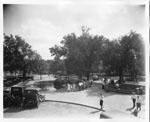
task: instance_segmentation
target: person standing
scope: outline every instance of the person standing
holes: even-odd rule
[[[81,82],[81,90],[84,90],[83,79]]]
[[[83,90],[82,89],[82,84],[80,80],[79,85],[79,91]]]
[[[134,92],[133,91],[131,98],[133,103],[133,107],[131,108],[135,108],[136,100],[136,96]]]
[[[70,92],[71,90],[71,86],[69,82],[67,84],[67,91]]]
[[[103,102],[104,98],[103,94],[100,94],[100,99],[99,97],[100,101],[100,105],[101,109],[100,107],[101,111],[103,108]]]
[[[84,78],[82,81],[82,90],[84,90]]]
[[[73,87],[73,91],[77,90],[76,89],[76,84],[74,82],[72,86]]]
[[[141,100],[140,96],[137,96],[136,102],[137,106],[137,111],[140,111],[141,109],[142,100]]]
[[[83,88],[86,89],[86,82],[87,81],[83,80]]]
[[[74,83],[70,82],[70,90],[72,93],[73,89],[73,84]]]
[[[91,79],[90,82],[90,87],[92,87],[93,81],[93,79]]]
[[[101,85],[102,83],[102,89],[104,89],[106,84],[105,82],[105,78],[102,78]]]

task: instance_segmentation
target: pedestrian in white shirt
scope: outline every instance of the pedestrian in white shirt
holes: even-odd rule
[[[77,84],[73,83],[73,91],[75,91],[75,87],[77,87],[75,85]]]
[[[136,100],[136,96],[134,92],[133,91],[131,98],[133,103],[133,107],[131,108],[135,108]]]
[[[81,83],[81,89],[84,90],[84,85],[82,80]]]
[[[93,82],[93,80],[91,78],[89,84],[90,84],[89,87],[91,87]]]
[[[104,97],[101,93],[100,95],[100,99],[99,97],[100,101],[100,106],[101,108],[99,109],[103,109],[103,103]]]
[[[67,91],[70,92],[71,91],[70,84],[71,83],[67,83]]]
[[[71,81],[70,86],[70,90],[72,93],[73,89],[73,83]]]
[[[140,111],[141,110],[142,98],[141,100],[140,96],[137,96],[136,102],[137,106],[137,111]]]
[[[79,91],[83,90],[82,89],[82,84],[80,80],[79,85]]]

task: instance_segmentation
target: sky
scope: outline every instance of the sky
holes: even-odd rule
[[[50,53],[49,48],[55,45],[59,45],[63,37],[64,36],[73,32],[79,36],[81,33],[81,26],[86,26],[90,28],[90,33],[94,35],[103,35],[107,38],[111,39],[116,38],[128,33],[132,30],[138,32],[144,37],[145,30],[146,26],[145,21],[145,5],[135,5],[119,4],[121,5],[115,4],[99,4],[95,2],[88,4],[90,3],[70,2],[67,3],[57,3],[45,5],[39,4],[12,4],[3,6],[3,17],[4,33],[8,35],[10,34],[14,35],[18,35],[22,37],[28,43],[32,46],[32,49],[37,51],[41,55],[43,59],[51,59],[53,58]]]

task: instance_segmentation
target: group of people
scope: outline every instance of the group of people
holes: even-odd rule
[[[78,83],[79,89],[79,91],[83,90],[89,87],[91,87],[92,83],[91,79],[90,82],[84,79],[82,80]]]
[[[76,89],[76,83],[72,83],[68,82],[67,85],[67,91],[69,92],[77,90]]]
[[[67,85],[67,91],[69,92],[79,90],[80,91],[92,86],[92,80],[86,81],[88,80],[83,79],[82,80],[76,83],[68,82]]]
[[[142,100],[140,96],[135,94],[133,91],[131,98],[133,103],[133,105],[132,109],[136,108],[136,111],[140,111],[141,109]],[[104,99],[104,95],[101,93],[99,97],[100,109],[102,110],[104,108],[103,105]]]
[[[141,98],[139,95],[135,95],[135,93],[133,92],[131,97],[133,104],[132,110],[133,109],[136,107],[136,110],[139,111],[141,110],[142,99]]]

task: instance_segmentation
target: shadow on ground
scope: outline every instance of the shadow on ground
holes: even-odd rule
[[[16,113],[28,110],[38,109],[34,107],[29,108],[25,108],[23,109],[20,107],[10,107],[8,108],[5,110],[4,109],[4,113]]]
[[[127,108],[126,111],[131,111],[135,108],[131,107],[129,108]]]
[[[5,111],[4,109],[4,113],[15,113],[20,112],[25,110],[26,109],[22,109],[19,107],[11,107],[7,108]]]
[[[94,111],[90,112],[90,114],[94,114],[102,111],[99,110]]]

